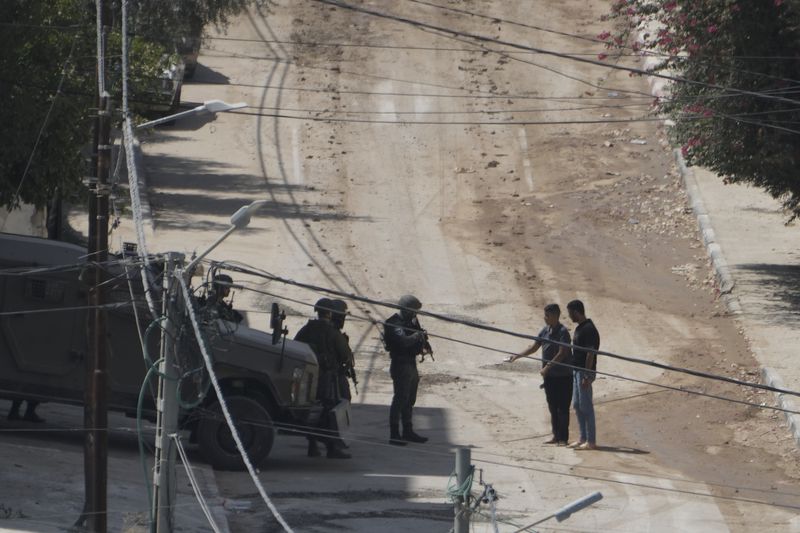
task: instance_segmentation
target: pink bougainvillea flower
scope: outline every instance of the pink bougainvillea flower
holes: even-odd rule
[[[707,29],[708,33],[714,34],[715,33],[718,31],[718,26],[713,24],[711,25],[709,25]]]
[[[603,32],[597,35],[597,39],[602,40],[607,40],[611,35],[609,31],[603,31]]]
[[[608,56],[608,55],[604,53],[601,53],[597,55],[598,60],[605,60]]]

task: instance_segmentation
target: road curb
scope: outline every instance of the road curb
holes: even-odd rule
[[[735,282],[728,264],[725,258],[721,247],[718,242],[706,208],[699,191],[696,177],[692,169],[688,167],[680,151],[676,148],[673,153],[683,180],[684,186],[692,209],[696,216],[700,233],[713,267],[720,295],[730,313],[737,315],[741,315],[741,306],[738,299],[733,293]]]
[[[777,371],[773,368],[764,366],[762,369],[762,377],[766,384],[772,387],[786,389],[785,384]],[[790,431],[796,442],[800,447],[800,415],[786,412],[785,414]],[[784,394],[776,394],[781,408],[793,411],[797,411],[797,407],[794,403],[791,398]]]
[[[720,245],[717,241],[709,216],[699,190],[696,176],[692,169],[688,167],[680,151],[676,148],[673,152],[682,177],[685,189],[692,209],[696,216],[704,245],[711,259],[720,292],[720,296],[729,311],[746,332],[747,324],[743,323],[741,306],[739,300],[733,292],[735,282]],[[762,380],[769,386],[782,389],[787,388],[779,374],[775,369],[762,365],[763,358],[759,356],[759,349],[753,346],[749,346],[761,367]],[[800,446],[800,415],[785,411],[785,417],[791,433],[797,445]],[[788,411],[796,411],[797,407],[789,396],[775,392],[779,407]]]
[[[210,480],[206,480],[205,488],[206,498],[208,502],[211,513],[218,527],[222,533],[230,533],[230,529],[224,504],[224,498],[221,496],[217,482],[216,473],[209,465],[207,468]]]

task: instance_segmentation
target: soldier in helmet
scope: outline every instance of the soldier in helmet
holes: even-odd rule
[[[240,323],[243,319],[243,315],[232,308],[232,302],[224,301],[230,294],[231,287],[233,280],[229,275],[223,274],[219,274],[214,277],[211,290],[209,292],[205,305],[210,309],[214,309],[220,318],[231,322]]]
[[[314,309],[319,317],[310,320],[298,331],[295,340],[308,344],[317,356],[320,374],[318,379],[317,400],[321,402],[323,410],[317,430],[322,436],[312,435],[308,436],[308,457],[320,456],[317,441],[321,441],[326,445],[328,459],[350,459],[350,455],[343,451],[344,444],[338,436],[332,423],[331,411],[341,400],[338,379],[339,368],[348,360],[349,347],[340,333],[331,322],[333,306],[331,300],[322,297],[315,305]]]
[[[408,442],[423,443],[429,440],[413,431],[412,412],[416,400],[419,377],[416,364],[418,355],[432,352],[425,333],[420,326],[416,313],[423,305],[414,295],[405,295],[397,302],[401,309],[387,320],[384,327],[384,340],[391,357],[390,373],[392,378],[394,393],[390,410],[390,444],[403,446]],[[402,420],[402,434],[399,425]]]

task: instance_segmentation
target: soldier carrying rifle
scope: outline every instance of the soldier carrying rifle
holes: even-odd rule
[[[428,439],[414,432],[412,421],[412,411],[416,401],[419,378],[417,367],[417,356],[432,355],[432,350],[426,333],[421,327],[417,318],[417,312],[423,305],[414,295],[406,295],[401,297],[398,303],[400,311],[386,320],[384,330],[384,341],[391,358],[390,372],[393,383],[394,393],[390,410],[390,444],[402,446],[408,443],[425,443]],[[402,419],[402,435],[398,426]]]

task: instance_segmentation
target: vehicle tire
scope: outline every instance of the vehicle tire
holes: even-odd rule
[[[272,418],[264,405],[251,397],[237,395],[226,398],[226,404],[239,434],[243,446],[251,462],[255,466],[260,464],[269,454],[274,443],[275,431]],[[214,402],[203,414],[198,424],[197,433],[200,455],[214,468],[220,470],[242,470],[246,468],[225,419],[219,402]]]

